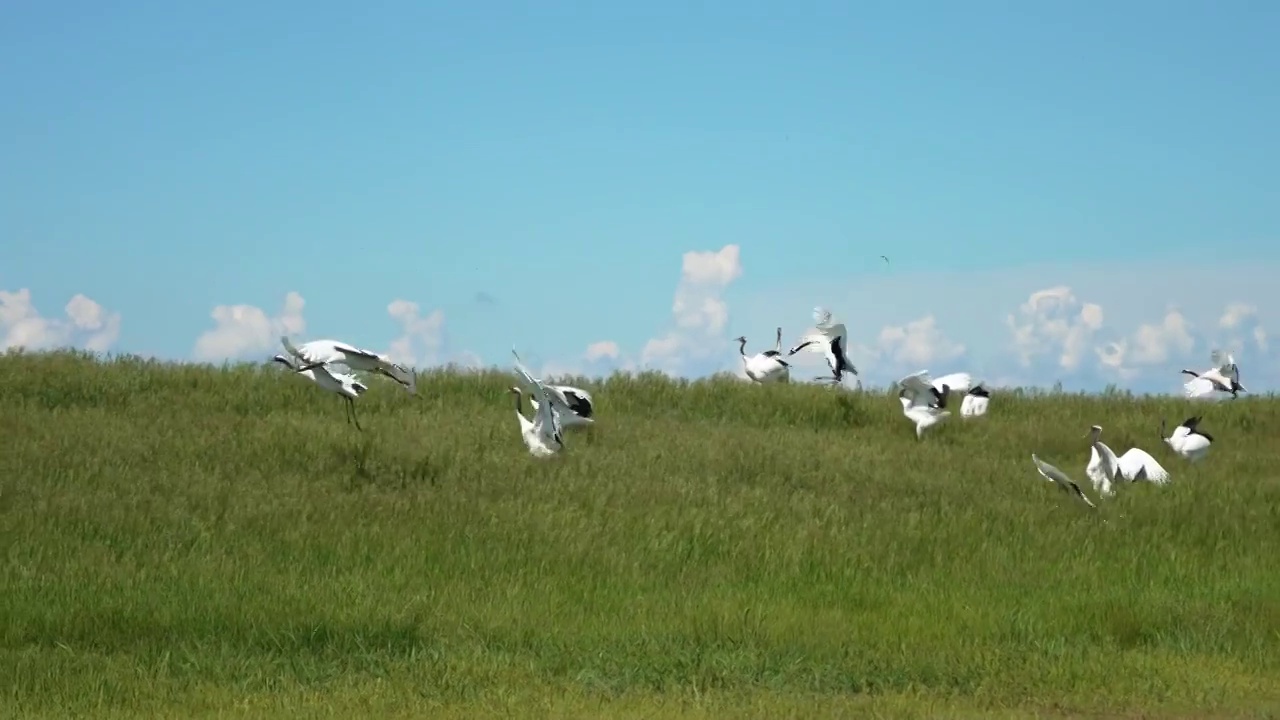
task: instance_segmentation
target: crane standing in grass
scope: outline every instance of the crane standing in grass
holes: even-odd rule
[[[739,343],[744,370],[748,378],[757,383],[785,382],[789,380],[789,364],[781,357],[781,343],[782,329],[778,326],[777,331],[775,349],[767,350],[753,356],[746,356],[745,349],[746,339],[743,335],[734,340]]]

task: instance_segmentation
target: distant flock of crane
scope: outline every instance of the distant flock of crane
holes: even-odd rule
[[[369,388],[351,371],[361,371],[390,377],[412,394],[416,393],[417,372],[394,362],[387,356],[334,340],[315,340],[295,347],[287,336],[280,338],[286,352],[272,359],[345,400],[347,420],[361,430],[353,402]],[[519,386],[511,387],[522,439],[533,457],[552,457],[564,449],[564,428],[594,424],[592,395],[582,388],[545,383],[531,374],[513,348],[515,370],[531,390],[532,419],[526,418],[522,410],[523,392]],[[831,372],[814,380],[841,387],[847,374],[857,376],[857,369],[846,355],[847,331],[843,323],[833,322],[830,312],[818,306],[813,313],[815,326],[783,355],[782,330],[778,327],[775,347],[752,356],[745,354],[746,337],[736,337],[746,377],[754,383],[789,383],[791,365],[784,359],[804,350],[823,353]],[[965,419],[985,416],[990,400],[990,390],[963,371],[934,379],[925,370],[903,377],[896,385],[904,416],[915,424],[916,439],[949,416],[948,399],[953,392],[964,393],[959,414]],[[1134,447],[1118,457],[1100,438],[1103,427],[1095,425],[1090,429],[1091,453],[1086,472],[1100,498],[1113,496],[1118,482],[1147,481],[1164,486],[1171,475],[1146,451]],[[1239,382],[1239,370],[1232,355],[1215,349],[1211,354],[1212,367],[1204,372],[1181,370],[1192,378],[1183,386],[1187,398],[1202,398],[1218,393],[1236,394],[1247,391]],[[1199,429],[1200,416],[1192,416],[1165,437],[1165,422],[1161,422],[1160,438],[1175,453],[1191,463],[1204,459],[1214,438]],[[1072,493],[1091,509],[1097,507],[1067,474],[1032,453],[1032,459],[1040,475],[1064,491]]]

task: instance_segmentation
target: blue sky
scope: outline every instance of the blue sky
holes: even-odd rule
[[[867,382],[875,384],[925,366],[938,372],[967,368],[1007,382],[1175,390],[1181,364],[1205,365],[1211,344],[1232,345],[1250,390],[1280,383],[1280,355],[1265,338],[1280,291],[1272,279],[1280,267],[1280,94],[1280,5],[1238,2],[880,3],[488,3],[389,2],[368,5],[282,2],[9,3],[0,15],[0,340],[6,345],[87,347],[184,359],[269,358],[278,332],[343,339],[421,363],[505,363],[513,343],[550,373],[649,366],[691,376],[737,366],[732,337],[745,333],[757,349],[782,325],[789,339],[803,332],[813,305],[826,305],[848,323]]]

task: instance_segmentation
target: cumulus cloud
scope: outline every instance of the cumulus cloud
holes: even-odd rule
[[[1259,320],[1256,306],[1237,302],[1229,303],[1217,318],[1216,326],[1202,333],[1184,312],[1176,308],[1167,308],[1159,321],[1139,323],[1130,333],[1115,327],[1103,327],[1104,314],[1100,303],[1081,302],[1066,285],[1033,292],[1015,315],[1010,315],[1007,320],[1015,353],[1024,370],[1043,360],[1051,360],[1056,369],[1074,375],[1088,377],[1091,372],[1127,381],[1161,372],[1171,367],[1193,361],[1199,351],[1207,355],[1209,348],[1220,347],[1238,353],[1246,349],[1263,355],[1268,351],[1267,335]]]
[[[95,301],[81,293],[73,296],[63,309],[67,319],[43,317],[32,304],[30,289],[24,288],[14,292],[0,290],[0,350],[19,347],[31,350],[37,350],[75,346],[97,352],[107,351],[118,340],[121,326],[121,314],[107,311]]]
[[[613,341],[599,341],[590,344],[586,349],[585,358],[589,361],[594,361],[605,359],[616,360],[620,355],[620,350],[618,344]]]
[[[1154,365],[1168,362],[1171,358],[1185,355],[1191,352],[1195,344],[1189,321],[1182,313],[1176,310],[1169,310],[1161,322],[1154,324],[1142,324],[1135,333],[1132,362],[1139,365]]]
[[[731,243],[717,251],[690,251],[683,255],[681,276],[677,285],[672,307],[674,327],[663,336],[649,340],[641,351],[641,361],[645,366],[675,374],[687,369],[692,361],[703,360],[722,353],[728,336],[724,335],[730,313],[722,294],[741,274],[740,247]]]
[[[724,296],[726,289],[743,273],[739,245],[729,244],[715,251],[690,251],[683,254],[681,272],[673,298],[671,327],[664,334],[646,341],[637,357],[626,353],[616,340],[601,340],[589,344],[580,358],[543,361],[538,371],[545,376],[596,375],[614,371],[633,371],[642,367],[675,375],[690,374],[705,369],[708,362],[723,366],[728,339],[726,331],[729,320],[729,308]]]
[[[1179,310],[1169,309],[1159,323],[1142,323],[1132,335],[1104,343],[1094,348],[1100,366],[1121,379],[1130,380],[1137,377],[1143,367],[1154,367],[1169,364],[1173,359],[1186,357],[1195,346],[1192,324]]]
[[[733,334],[743,327],[750,338],[780,322],[794,338],[815,303],[828,307],[850,328],[850,355],[867,381],[880,381],[924,366],[935,372],[964,369],[995,382],[995,377],[1046,386],[1062,381],[1064,387],[1085,390],[1130,377],[1123,385],[1138,391],[1170,391],[1180,367],[1205,367],[1211,347],[1232,350],[1251,376],[1280,379],[1280,358],[1273,357],[1267,311],[1275,292],[1273,268],[1265,262],[1192,269],[1172,260],[1154,267],[1119,263],[1054,263],[1018,269],[1000,268],[954,270],[931,269],[908,273],[864,273],[854,282],[823,283],[807,277],[741,294],[733,287]],[[906,321],[935,316],[937,327],[966,348],[964,354],[948,361],[933,359],[913,367],[907,343],[891,341],[906,334]],[[1134,284],[1134,277],[1160,277],[1158,284]],[[880,338],[884,326],[901,326],[903,332],[887,331],[883,348]],[[1250,389],[1266,387],[1267,380],[1253,380]]]
[[[469,351],[461,351],[451,358],[450,362],[454,365],[466,370],[478,370],[483,369],[484,365],[482,357],[476,353]]]
[[[923,368],[937,374],[964,370],[977,373],[992,382],[992,378],[1009,379],[1041,374],[1048,367],[1056,374],[1069,374],[1099,365],[1098,353],[1112,336],[1104,330],[1104,312],[1100,303],[1081,300],[1068,285],[1060,285],[1033,292],[1011,313],[1005,313],[1003,327],[1009,334],[1008,351],[1003,351],[999,323],[973,323],[973,312],[950,312],[942,306],[938,315],[928,311],[903,324],[884,324],[869,337],[857,325],[866,326],[868,318],[857,319],[857,306],[852,304],[845,318],[836,306],[832,308],[838,322],[851,322],[848,355],[858,368],[863,383],[894,379]],[[792,363],[816,368],[826,366],[820,355],[799,354]],[[979,349],[987,349],[989,354],[975,358],[967,341],[973,340]]]
[[[280,335],[298,336],[306,332],[306,322],[304,316],[305,300],[298,292],[288,292],[279,314],[272,316],[259,307],[245,304],[216,306],[211,313],[215,326],[201,334],[196,342],[193,355],[197,360],[206,361],[248,358],[278,349]],[[445,344],[444,313],[437,309],[423,316],[418,303],[396,298],[387,305],[387,314],[400,326],[400,334],[391,341],[387,353],[395,362],[420,367],[442,363]],[[468,367],[480,367],[481,359],[473,353],[465,352],[449,359],[456,364]],[[93,319],[91,313],[85,312],[85,319]]]
[[[260,308],[250,305],[218,305],[211,311],[214,327],[198,336],[192,356],[199,361],[214,361],[230,359],[241,359],[254,355],[262,354],[279,347],[280,335],[296,335],[305,332],[306,324],[303,315],[305,300],[299,293],[291,291],[286,295],[280,314],[271,317]]]
[[[1078,283],[1060,283],[1030,293],[1032,286],[1000,286],[995,275],[983,284],[993,285],[982,311],[950,305],[951,289],[917,308],[894,307],[899,318],[876,329],[872,315],[884,311],[873,302],[894,290],[887,286],[857,303],[857,298],[832,301],[837,320],[850,324],[849,356],[859,368],[862,381],[890,379],[924,367],[936,373],[965,370],[979,374],[993,384],[1050,384],[1056,380],[1085,389],[1102,381],[1141,379],[1150,390],[1174,368],[1200,366],[1194,360],[1214,346],[1234,351],[1241,362],[1280,379],[1280,374],[1257,362],[1268,350],[1268,335],[1261,322],[1257,305],[1235,301],[1213,309],[1198,302],[1184,311],[1145,290],[1135,300],[1131,286],[1120,282],[1098,283],[1091,273]],[[731,336],[728,292],[744,273],[740,248],[731,243],[718,249],[684,252],[667,328],[635,350],[612,338],[586,343],[579,352],[543,358],[524,358],[542,377],[597,375],[643,368],[690,376],[740,368]],[[213,311],[217,326],[200,338],[200,354],[228,357],[273,346],[282,330],[302,331],[302,298],[291,292],[281,313],[273,318],[250,306],[222,306]],[[479,366],[480,358],[470,353],[449,353],[443,311],[423,312],[417,303],[396,299],[387,305],[387,313],[401,328],[388,353],[398,361],[422,367],[449,360],[465,366]],[[744,323],[761,335],[748,352],[772,347],[772,329],[779,320],[778,292],[746,300],[746,312],[768,322]],[[108,329],[111,317],[87,299],[68,305],[66,327]],[[807,365],[825,375],[825,362],[820,352],[795,355],[793,380],[808,380]],[[786,318],[835,292],[813,297],[812,287],[798,288],[783,310]],[[6,321],[4,337],[13,335],[14,322]],[[1216,294],[1231,298],[1232,287]],[[0,319],[17,315],[10,308]]]
[[[876,355],[900,365],[916,367],[926,367],[933,363],[951,361],[965,354],[966,350],[963,345],[953,341],[939,328],[934,315],[929,315],[901,326],[886,326],[881,330],[877,339]]]
[[[445,342],[444,333],[444,314],[442,310],[437,309],[423,317],[418,303],[400,299],[392,301],[387,307],[387,312],[401,327],[401,335],[392,341],[388,354],[394,362],[411,366],[421,367],[439,363]]]
[[[618,343],[608,340],[589,343],[584,352],[577,358],[555,358],[547,360],[540,360],[533,358],[525,358],[534,374],[542,378],[560,378],[582,376],[600,377],[616,371],[630,372],[636,369],[635,363],[623,353]]]
[[[1223,314],[1219,320],[1219,326],[1224,329],[1235,329],[1248,320],[1257,316],[1257,306],[1241,303],[1231,303],[1225,309]]]
[[[1219,320],[1218,329],[1223,336],[1220,340],[1221,345],[1236,354],[1246,350],[1253,350],[1260,353],[1268,352],[1268,335],[1261,323],[1257,306],[1239,302],[1228,304]],[[1253,342],[1253,347],[1248,347],[1250,338]]]
[[[1098,304],[1081,302],[1067,286],[1058,286],[1032,293],[1016,312],[1007,316],[1006,323],[1013,336],[1012,347],[1021,364],[1027,368],[1036,360],[1047,356],[1052,357],[1061,369],[1071,372],[1079,369],[1104,321],[1103,308]]]

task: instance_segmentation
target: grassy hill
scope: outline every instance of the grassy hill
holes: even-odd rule
[[[593,383],[599,426],[569,435],[566,454],[546,462],[530,458],[519,438],[507,374],[424,374],[416,398],[380,378],[357,404],[365,433],[348,428],[340,401],[276,367],[212,368],[58,353],[0,356],[0,668],[2,717],[513,717],[1070,717],[1146,711],[1162,717],[1245,717],[1280,707],[1280,465],[1280,401],[1263,397],[1201,406],[1216,442],[1206,463],[1188,467],[1157,440],[1159,420],[1184,420],[1189,404],[1175,398],[995,395],[988,418],[962,423],[956,416],[919,443],[892,396],[835,393],[816,387],[755,387],[731,381],[680,383],[656,377],[617,377]],[[1171,487],[1131,486],[1093,515],[1035,475],[1031,451],[1084,481],[1089,424],[1119,453],[1136,444],[1152,453],[1175,475]]]

